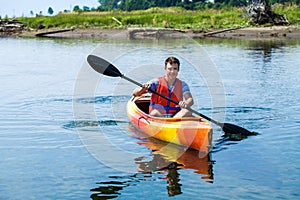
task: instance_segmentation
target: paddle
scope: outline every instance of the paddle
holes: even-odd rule
[[[142,87],[142,84],[135,81],[127,77],[118,70],[114,65],[103,59],[94,55],[90,55],[86,58],[90,66],[96,71],[104,75],[112,77],[120,77],[141,87]],[[257,135],[256,134],[255,132],[251,132],[247,130],[246,129],[236,125],[228,123],[222,123],[208,117],[196,111],[191,108],[186,108],[190,111],[195,114],[200,116],[213,123],[221,127],[223,131],[227,134],[237,134],[245,136],[253,135]],[[180,103],[170,99],[170,98],[150,89],[149,90],[150,92],[160,96],[178,105]]]

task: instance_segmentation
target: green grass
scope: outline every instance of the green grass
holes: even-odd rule
[[[290,6],[286,6],[278,4],[272,7],[275,13],[281,14],[285,16],[291,24],[295,25],[299,25],[300,23],[300,8],[296,5]]]
[[[239,26],[249,26],[249,20],[246,16],[245,9],[241,8],[229,8],[218,10],[209,9],[211,10],[191,11],[176,7],[172,7],[170,8],[152,8],[147,10],[143,10],[128,12],[119,11],[103,12],[81,12],[63,13],[53,16],[25,17],[18,18],[19,21],[26,23],[27,26],[31,28],[36,28],[41,24],[47,27],[70,28],[116,28],[139,27],[146,27],[169,28],[199,30],[214,28],[231,28]],[[279,14],[284,14],[293,25],[298,25],[300,21],[300,9],[296,6],[279,6],[274,7],[274,11]],[[114,17],[121,21],[122,26],[111,18]]]

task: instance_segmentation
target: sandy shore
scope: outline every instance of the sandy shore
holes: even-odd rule
[[[63,38],[112,38],[147,39],[147,38],[154,39],[172,38],[191,37],[195,38],[208,37],[233,38],[296,38],[300,38],[300,27],[294,26],[272,26],[274,27],[240,28],[229,29],[215,30],[208,30],[204,32],[197,32],[176,30],[172,29],[158,28],[139,28],[117,29],[99,29],[95,28],[85,29],[72,29],[60,30],[50,29],[35,31],[34,30],[28,31],[24,31],[16,36],[35,36]]]
[[[249,28],[245,28],[237,29],[232,31],[220,33],[217,35],[215,36],[226,37],[274,37],[289,37],[287,38],[296,37],[300,37],[300,27],[292,26],[274,26],[272,27],[258,27],[254,28],[254,27]]]

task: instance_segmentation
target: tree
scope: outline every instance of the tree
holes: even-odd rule
[[[224,6],[230,6],[237,7],[246,6],[251,2],[253,2],[253,0],[249,1],[251,0],[214,0],[214,3],[217,4],[222,4]]]
[[[120,0],[119,3],[118,5],[117,3],[117,8],[123,10],[129,11],[134,10],[142,10],[147,9],[153,7],[166,7],[179,6],[188,9],[195,9],[201,6],[204,7],[202,4],[209,2],[208,0]],[[106,3],[108,2],[107,0]]]
[[[110,10],[114,10],[118,8],[118,3],[119,5],[120,0],[98,0],[98,1],[100,4],[101,9],[109,11]]]
[[[147,9],[151,7],[155,7],[155,6],[151,1],[143,0],[145,1],[137,0],[121,0],[119,5],[119,9],[128,11],[137,10],[143,10]]]
[[[75,7],[74,5],[73,11],[76,12],[81,11],[81,10],[79,6],[80,5],[76,5]]]
[[[90,8],[87,6],[83,6],[83,11],[90,11]]]
[[[210,8],[212,7],[215,8],[220,9],[223,7],[245,7],[250,5],[254,3],[261,3],[265,0],[214,0],[212,4],[212,0],[97,0],[101,4],[96,10],[106,11],[115,10],[117,9],[129,11],[134,10],[144,10],[153,7],[164,7],[179,6],[190,10]],[[289,4],[295,4],[299,5],[300,0],[266,0],[271,5],[276,3]]]
[[[48,9],[48,14],[51,15],[55,12],[53,10],[50,6]]]

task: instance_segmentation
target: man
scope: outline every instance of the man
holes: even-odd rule
[[[150,89],[164,95],[177,102],[180,103],[177,105],[167,100],[166,99],[155,94],[151,94],[151,98],[149,110],[149,114],[153,116],[160,117],[191,117],[192,113],[186,109],[193,105],[193,99],[188,85],[183,81],[177,78],[180,66],[180,62],[177,58],[173,57],[168,57],[165,62],[165,76],[152,80],[147,83],[143,84],[141,88],[138,88],[133,91],[133,96],[140,96],[145,93]]]

